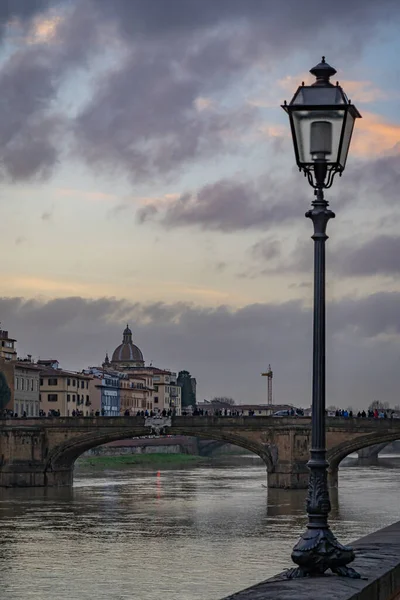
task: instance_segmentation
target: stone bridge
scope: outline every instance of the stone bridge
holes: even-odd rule
[[[72,485],[74,461],[84,452],[103,443],[150,434],[143,417],[86,417],[82,418],[45,418],[0,420],[0,487],[15,487],[60,486]],[[309,455],[311,432],[311,422],[310,418],[230,417],[173,417],[168,428],[170,434],[190,436],[234,444],[253,452],[262,458],[267,468],[269,486],[275,488],[307,488],[308,472],[306,465]],[[330,465],[330,485],[337,485],[339,463],[349,454],[369,446],[391,442],[400,438],[400,420],[389,420],[326,418],[328,458]]]

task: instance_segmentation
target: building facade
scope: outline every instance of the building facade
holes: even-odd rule
[[[40,368],[28,359],[15,362],[14,381],[14,396],[13,407],[14,413],[19,416],[38,417],[40,409]]]
[[[149,412],[153,410],[153,402],[152,387],[148,385],[149,378],[131,373],[130,373],[120,380],[121,394],[121,414],[124,414],[128,411],[130,415],[135,415],[139,412],[148,410]]]
[[[77,373],[60,369],[56,360],[52,362],[53,366],[49,366],[49,361],[38,361],[38,366],[41,366],[40,379],[40,407],[46,414],[53,413],[59,413],[60,416],[71,416],[78,411],[88,417],[91,413],[91,404],[89,388],[89,384],[91,377],[82,373]]]
[[[102,416],[120,416],[121,407],[120,400],[120,378],[114,375],[105,373],[99,384],[96,385],[100,390],[100,411]]]
[[[17,360],[17,352],[15,346],[16,340],[9,337],[8,331],[4,330],[0,330],[0,358],[7,360]]]
[[[181,388],[177,383],[177,374],[171,371],[153,368],[154,405],[155,412],[169,411],[170,410],[177,415],[181,415]]]
[[[19,416],[34,417],[39,416],[40,406],[40,392],[39,388],[40,372],[40,368],[29,359],[23,360],[11,360],[0,358],[0,371],[4,377],[10,390],[10,397],[8,402],[2,409]]]

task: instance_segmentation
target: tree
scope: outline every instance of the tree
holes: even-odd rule
[[[186,371],[180,371],[178,375],[177,382],[181,389],[181,403],[182,407],[195,406],[196,402],[195,394],[193,389],[192,378],[190,372]]]
[[[233,405],[235,404],[235,400],[233,398],[229,397],[214,397],[211,401],[212,404],[226,404]]]
[[[3,410],[6,406],[10,400],[11,396],[11,391],[7,383],[4,373],[0,372],[0,410]]]
[[[376,410],[374,409],[381,410],[385,410],[389,409],[389,403],[387,402],[382,402],[378,400],[374,400],[371,404],[370,403],[369,410]]]

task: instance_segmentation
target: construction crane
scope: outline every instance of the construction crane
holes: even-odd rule
[[[272,385],[273,373],[271,367],[269,363],[267,372],[262,373],[261,375],[265,377],[267,377],[267,402],[268,406],[273,404],[272,393]]]

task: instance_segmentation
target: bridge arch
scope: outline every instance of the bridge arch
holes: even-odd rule
[[[93,448],[110,442],[137,437],[146,437],[149,433],[148,427],[141,427],[125,428],[114,430],[102,430],[92,431],[75,436],[56,445],[49,451],[45,463],[45,486],[54,478],[62,480],[61,486],[72,482],[74,463],[80,455]],[[229,443],[243,448],[258,455],[264,462],[268,472],[272,472],[274,467],[273,457],[267,444],[259,443],[242,435],[235,434],[230,432],[204,430],[193,428],[187,429],[179,427],[172,427],[167,430],[169,434],[215,440],[216,442]],[[56,475],[61,473],[61,476]]]
[[[385,443],[386,444],[395,441],[399,439],[399,432],[389,431],[391,432],[384,433],[380,432],[375,435],[370,434],[350,439],[330,449],[327,453],[327,460],[329,463],[329,469],[332,485],[337,486],[338,472],[339,465],[347,456],[364,448]]]

